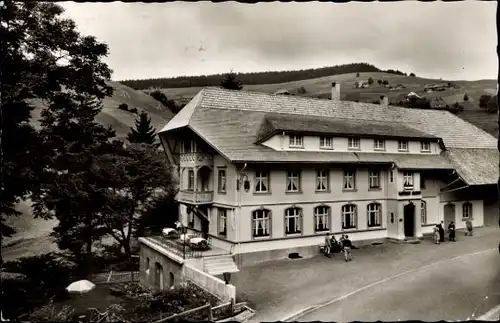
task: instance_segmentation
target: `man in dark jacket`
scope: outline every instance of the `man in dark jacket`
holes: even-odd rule
[[[347,262],[352,260],[351,255],[351,251],[352,245],[351,241],[348,236],[349,235],[345,235],[345,237],[342,241],[343,249],[344,249],[345,261]]]
[[[442,222],[438,224],[438,225],[440,240],[438,241],[443,242],[445,241],[444,237],[445,233],[443,226],[443,221],[440,221]]]

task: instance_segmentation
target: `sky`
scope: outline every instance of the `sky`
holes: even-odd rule
[[[256,4],[196,2],[148,3],[89,3],[61,2],[67,16],[74,20],[82,34],[92,35],[109,46],[109,55],[106,60],[113,72],[112,80],[156,78],[234,72],[254,72],[276,70],[295,70],[366,61],[382,69],[395,69],[425,77],[458,80],[496,79],[498,69],[496,25],[495,18],[496,2],[470,1],[447,3],[406,1],[387,3],[283,3],[277,2]]]

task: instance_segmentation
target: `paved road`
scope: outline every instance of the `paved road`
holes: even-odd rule
[[[369,287],[340,300],[338,298],[327,305],[296,319],[298,321],[335,321],[339,322],[360,321],[373,321],[380,320],[385,321],[410,320],[436,321],[441,320],[465,320],[476,311],[476,317],[487,311],[494,306],[500,303],[500,257],[497,249],[473,255],[465,256],[428,266],[422,269],[414,271]]]

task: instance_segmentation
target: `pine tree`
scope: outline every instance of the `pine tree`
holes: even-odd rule
[[[241,82],[237,79],[236,75],[232,70],[230,73],[226,74],[225,78],[221,81],[221,87],[225,89],[234,90],[242,90],[243,86]]]
[[[149,118],[147,113],[144,111],[140,113],[139,118],[135,122],[135,128],[129,128],[131,129],[127,136],[127,140],[131,143],[143,143],[155,146],[155,147],[159,147],[159,145],[156,141],[156,133],[154,128],[151,123],[151,119]]]

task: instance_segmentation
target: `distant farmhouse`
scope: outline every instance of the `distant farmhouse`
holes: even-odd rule
[[[389,86],[389,90],[392,91],[401,90],[406,88],[403,84],[399,84],[395,86]]]
[[[497,200],[498,160],[497,141],[493,136],[447,111],[414,109],[390,106],[386,96],[377,104],[340,101],[340,84],[332,83],[330,100],[210,88],[203,89],[158,133],[171,163],[177,166],[180,180],[179,203],[179,220],[190,233],[207,236],[213,249],[226,252],[225,266],[244,266],[263,261],[284,258],[293,253],[308,257],[317,254],[327,232],[335,235],[346,234],[358,245],[387,240],[412,241],[432,232],[435,225],[443,220],[445,229],[451,221],[455,221],[457,229],[463,229],[468,218],[476,227],[497,221]],[[141,269],[150,262],[141,252]],[[154,250],[166,250],[170,246],[164,245]],[[218,273],[229,269],[219,268]]]
[[[353,86],[353,88],[369,88],[370,86],[371,85],[367,82],[369,81],[356,81]]]
[[[275,95],[290,95],[290,92],[288,90],[284,89],[280,89],[273,93]]]
[[[427,84],[424,86],[424,90],[427,94],[428,93],[443,91],[450,89],[454,89],[458,88],[458,86],[450,82],[446,83],[441,83]]]

